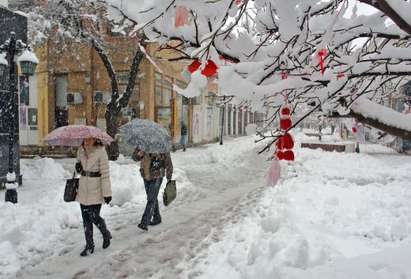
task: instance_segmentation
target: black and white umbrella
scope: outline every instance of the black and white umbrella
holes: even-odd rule
[[[144,151],[147,153],[166,153],[170,152],[171,148],[171,138],[167,130],[158,124],[150,120],[142,119],[135,119],[120,127],[120,134],[121,136],[127,144]]]

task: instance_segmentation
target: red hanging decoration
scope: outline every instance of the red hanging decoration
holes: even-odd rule
[[[284,160],[285,156],[284,157],[284,152],[280,150],[279,149],[276,153],[276,158],[277,156],[278,160]]]
[[[318,52],[319,64],[320,64],[321,74],[324,74],[324,59],[327,54],[327,50],[325,49],[320,49]]]
[[[278,150],[291,149],[294,147],[294,141],[292,137],[289,133],[286,133],[277,140],[276,146]]]
[[[294,140],[290,133],[284,132],[284,134],[279,137],[276,142],[276,150],[275,155],[278,160],[294,161],[294,154],[292,150],[294,146]],[[280,128],[282,131],[286,131],[292,127],[292,123],[291,116],[292,108],[285,99],[285,103],[280,109]]]
[[[357,128],[356,127],[352,127],[352,131],[353,133],[357,133]]]
[[[290,161],[294,161],[295,157],[294,158],[294,154],[292,150],[286,150],[283,154],[284,160]]]
[[[281,79],[283,80],[288,78],[288,73],[286,71],[282,71],[281,74]]]
[[[280,112],[281,116],[290,116],[291,111],[289,107],[287,106],[285,106],[281,108]]]
[[[294,146],[294,142],[293,138],[290,133],[286,133],[282,136],[283,144],[284,148],[287,149],[292,149]]]
[[[202,71],[201,70],[201,74],[207,77],[211,77],[217,74],[217,70],[218,68],[216,64],[211,60],[208,60],[206,65]]]
[[[186,25],[188,22],[189,12],[187,8],[183,6],[178,6],[176,7],[175,22],[175,27],[177,28]]]
[[[337,79],[344,78],[344,76],[345,76],[343,72],[339,72],[337,75]]]
[[[290,127],[291,129],[292,124],[291,119],[287,118],[285,119],[280,119],[280,126],[281,130],[284,130],[285,131],[289,129]]]
[[[240,6],[242,4],[242,0],[235,0],[235,4],[238,6]]]
[[[194,60],[187,68],[187,70],[191,73],[195,72],[201,65],[202,64],[198,61],[200,60]]]

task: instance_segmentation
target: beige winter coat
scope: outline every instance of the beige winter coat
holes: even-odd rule
[[[80,177],[78,193],[76,199],[80,203],[84,205],[89,205],[100,204],[104,203],[104,197],[112,196],[108,157],[106,151],[104,147],[93,147],[87,155],[83,147],[80,147],[77,154],[77,161],[80,161],[82,165],[84,171],[93,172],[100,172],[102,177],[94,177],[82,176]]]

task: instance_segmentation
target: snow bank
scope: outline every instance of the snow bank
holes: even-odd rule
[[[67,171],[65,171],[62,165],[57,163],[56,161],[50,158],[41,158],[43,159],[29,160],[21,160],[21,171],[25,180],[54,179],[62,179],[70,175]]]
[[[199,152],[198,148],[192,149],[187,149],[186,155],[179,157],[172,156],[174,164],[177,166],[183,166],[189,164],[191,169],[202,169],[207,170],[205,167],[231,168],[235,168],[246,163],[237,159],[242,154],[250,150],[250,145],[255,145],[254,141],[252,137],[241,137],[243,138],[230,139],[228,143],[225,139],[225,144],[221,145],[217,143],[201,146],[200,150],[207,148],[206,152]]]
[[[379,155],[332,153],[317,150],[297,149],[294,166],[297,176],[288,178],[274,188],[268,188],[257,206],[239,223],[227,224],[220,241],[211,245],[207,253],[198,255],[191,261],[195,263],[195,269],[185,272],[185,278],[200,274],[197,278],[260,278],[306,278],[306,272],[312,268],[342,259],[353,258],[368,254],[373,254],[389,247],[395,247],[406,241],[410,241],[411,227],[411,190],[408,186],[411,161],[408,157],[391,154]],[[314,276],[308,278],[337,278],[333,276]],[[361,278],[379,278],[377,277],[357,277]],[[355,278],[346,276],[341,278]]]

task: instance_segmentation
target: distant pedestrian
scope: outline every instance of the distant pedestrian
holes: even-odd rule
[[[85,248],[79,255],[84,256],[94,253],[93,228],[94,223],[103,235],[103,250],[110,246],[111,234],[107,228],[105,221],[100,215],[101,206],[104,202],[108,204],[112,198],[111,186],[108,157],[105,149],[99,140],[93,138],[89,138],[84,140],[82,145],[78,150],[77,156],[76,171],[81,174],[78,192],[76,199],[80,204],[83,222],[86,244]]]
[[[182,145],[184,153],[186,151],[186,147],[188,140],[188,129],[185,123],[183,122],[181,122],[181,135],[180,144]]]
[[[159,209],[158,199],[158,195],[164,176],[166,176],[168,182],[172,179],[173,170],[173,166],[170,153],[160,154],[154,154],[146,153],[142,150],[136,149],[133,154],[133,159],[136,161],[140,161],[140,172],[143,179],[147,198],[147,203],[140,223],[138,227],[143,230],[148,230],[148,225],[152,225],[152,226],[160,224],[162,221]]]

